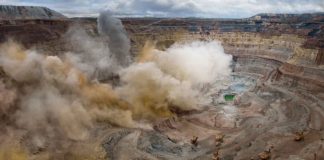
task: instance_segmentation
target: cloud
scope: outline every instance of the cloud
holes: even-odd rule
[[[225,0],[227,1],[221,0],[112,0],[108,1],[104,0],[68,0],[70,1],[62,0],[0,0],[0,4],[29,5],[39,5],[48,7],[56,10],[70,17],[79,16],[97,16],[102,11],[108,9],[112,11],[117,15],[122,16],[148,16],[171,17],[220,17],[229,18],[227,17],[238,18],[249,17],[259,13],[295,13],[318,12],[324,12],[324,4],[322,0]]]

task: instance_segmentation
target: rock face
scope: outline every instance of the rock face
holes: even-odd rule
[[[281,14],[261,14],[245,19],[226,20],[222,19],[167,19],[145,18],[126,18],[122,20],[131,39],[133,54],[137,53],[147,40],[156,41],[157,48],[164,49],[176,42],[200,40],[217,40],[222,42],[225,52],[233,56],[233,85],[228,87],[232,90],[239,88],[235,101],[218,103],[216,98],[204,111],[181,115],[154,124],[154,132],[141,129],[133,129],[110,126],[96,128],[89,142],[73,142],[72,147],[82,148],[82,143],[96,143],[93,148],[101,146],[105,152],[102,157],[111,159],[211,159],[215,154],[222,159],[234,160],[251,159],[257,159],[259,154],[271,148],[271,159],[285,160],[304,159],[324,159],[324,38],[324,15],[320,14],[285,15]],[[96,19],[78,19],[50,20],[47,18],[39,20],[0,20],[0,37],[1,43],[12,37],[21,43],[27,48],[34,47],[50,55],[55,55],[74,50],[65,39],[67,30],[76,24],[84,28],[92,37],[97,38]],[[304,140],[300,142],[294,141],[295,133],[304,131]],[[198,136],[197,146],[189,144],[193,136]],[[60,156],[64,157],[69,154],[62,152]],[[18,11],[9,11],[15,15]]]
[[[66,19],[66,17],[60,13],[45,7],[25,6],[18,6],[4,5],[0,5],[0,20],[8,20],[27,19]]]

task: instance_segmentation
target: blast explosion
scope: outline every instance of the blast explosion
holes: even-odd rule
[[[180,111],[200,110],[211,101],[209,96],[203,92],[204,86],[210,84],[217,85],[219,81],[229,78],[230,72],[231,56],[225,53],[220,43],[215,41],[180,43],[176,43],[164,51],[156,49],[150,40],[132,63],[130,51],[130,42],[120,21],[112,16],[107,12],[102,12],[98,19],[100,33],[103,39],[108,39],[108,43],[94,41],[84,31],[72,28],[68,34],[72,44],[80,46],[83,52],[57,54],[61,56],[47,56],[33,49],[26,50],[12,40],[0,46],[0,58],[1,76],[5,77],[0,81],[0,114],[2,118],[0,142],[0,160],[11,159],[29,159],[29,152],[34,153],[46,148],[47,152],[43,154],[41,159],[57,159],[57,152],[73,153],[73,143],[87,141],[92,131],[102,124],[131,128],[152,129],[152,123],[162,118],[175,116],[175,110]],[[119,75],[121,81],[116,85],[100,82],[109,78],[113,75]],[[20,141],[19,137],[27,137]],[[33,146],[26,149],[26,145]]]

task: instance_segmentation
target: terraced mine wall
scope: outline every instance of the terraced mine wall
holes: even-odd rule
[[[226,53],[233,55],[234,62],[236,62],[233,69],[236,72],[240,72],[249,73],[261,77],[265,80],[270,78],[286,86],[295,87],[312,91],[323,92],[324,88],[323,62],[321,58],[323,56],[320,48],[311,49],[303,47],[306,39],[296,35],[288,34],[283,34],[279,36],[266,36],[261,33],[245,32],[208,32],[208,34],[183,31],[165,32],[161,31],[159,35],[134,34],[132,37],[135,42],[137,42],[137,47],[140,49],[147,39],[149,37],[157,42],[160,48],[162,48],[171,43],[175,42],[199,40],[217,40],[221,42]]]

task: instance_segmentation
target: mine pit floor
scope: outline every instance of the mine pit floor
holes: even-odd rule
[[[324,117],[322,113],[314,117],[313,115],[319,105],[310,106],[310,102],[306,99],[303,99],[294,93],[277,86],[265,83],[260,86],[256,85],[255,81],[243,84],[250,84],[242,90],[242,82],[245,80],[241,78],[236,78],[233,84],[224,89],[224,92],[232,91],[237,91],[233,101],[226,101],[223,99],[219,99],[208,106],[205,111],[171,118],[155,124],[155,130],[131,129],[116,129],[119,134],[105,134],[106,139],[114,139],[113,141],[102,144],[111,159],[143,159],[177,159],[181,160],[194,159],[205,160],[214,158],[217,151],[220,159],[231,160],[259,159],[258,154],[271,149],[271,159],[286,160],[313,159],[316,154],[317,159],[324,159],[324,134],[323,127]],[[301,132],[302,130],[305,135],[304,140],[300,141],[295,141],[296,132]],[[198,137],[196,145],[191,143],[194,137]],[[111,150],[120,150],[117,152],[111,152]],[[238,90],[234,86],[240,86]]]

